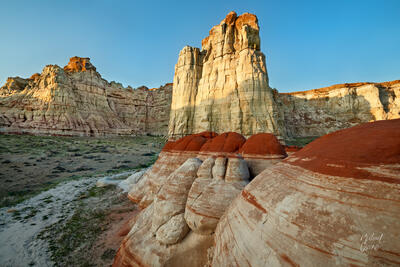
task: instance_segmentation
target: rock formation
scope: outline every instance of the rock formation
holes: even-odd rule
[[[380,83],[362,83],[340,84],[329,87],[301,92],[275,94],[275,99],[278,104],[285,123],[285,131],[288,138],[315,136],[320,136],[338,130],[351,127],[361,123],[379,120],[395,119],[400,118],[400,80]]]
[[[205,235],[214,233],[215,229],[220,218],[233,200],[240,192],[248,182],[250,175],[247,164],[242,158],[238,157],[226,158],[222,157],[214,158],[209,156],[200,167],[198,174],[191,187],[188,195],[185,212],[185,219],[191,230],[198,234]]]
[[[271,89],[268,85],[268,78],[264,55],[260,50],[259,26],[256,16],[248,13],[237,16],[235,12],[230,12],[222,22],[210,30],[209,36],[202,40],[202,50],[187,46],[180,52],[178,62],[175,67],[175,71],[169,128],[169,137],[175,138],[204,131],[213,131],[219,133],[230,131],[240,133],[246,137],[256,133],[269,132],[279,137],[284,136],[283,124],[273,97]]]
[[[251,150],[253,140],[246,146],[248,141],[240,134],[232,132],[217,135],[212,132],[203,132],[172,141],[167,143],[155,164],[131,190],[129,194],[130,199],[135,202],[143,209],[135,220],[132,228],[120,247],[114,262],[114,266],[202,266],[207,263],[209,253],[213,243],[213,234],[220,218],[233,200],[253,177],[249,169],[247,161],[240,155],[238,151],[252,151],[254,156],[266,161],[272,160],[265,154],[281,154],[280,161],[286,156],[284,149],[273,135],[259,135],[269,140],[261,144],[267,148]],[[277,157],[272,159],[274,163],[278,161]],[[273,163],[263,165],[268,166]]]
[[[56,65],[49,65],[44,68],[41,74],[34,74],[30,79],[14,78],[9,78],[4,86],[0,88],[0,131],[4,133],[19,133],[92,136],[120,134],[137,135],[149,134],[156,135],[166,135],[172,92],[172,85],[168,84],[156,90],[150,90],[145,87],[141,87],[137,89],[125,88],[120,84],[114,82],[110,83],[103,79],[90,62],[90,58],[73,57],[64,69]]]
[[[26,79],[15,77],[8,78],[6,84],[0,88],[0,132],[65,135],[88,135],[135,134],[167,135],[173,140],[188,135],[209,131],[220,133],[229,131],[239,133],[247,137],[259,133],[273,133],[280,141],[304,137],[320,136],[338,130],[351,127],[364,122],[400,118],[400,80],[378,83],[362,83],[342,84],[302,92],[282,93],[270,88],[264,54],[260,50],[259,28],[256,15],[246,13],[239,16],[231,11],[221,23],[210,30],[209,36],[202,41],[202,49],[186,46],[181,50],[175,69],[174,83],[163,86],[158,89],[138,88],[134,90],[130,87],[124,88],[120,83],[104,81],[91,63],[89,58],[73,57],[64,69],[54,65],[45,66],[41,74],[37,73]]]
[[[301,137],[321,136],[334,131],[354,126],[361,123],[373,121],[400,118],[400,80],[381,83],[359,83],[334,85],[330,87],[295,93],[279,93],[269,87],[265,57],[260,50],[259,28],[256,16],[248,13],[238,16],[232,11],[220,24],[211,28],[209,36],[202,41],[202,49],[186,46],[181,50],[175,70],[169,127],[169,135],[172,139],[204,131],[213,131],[219,133],[229,131],[240,133],[247,137],[260,132],[271,132],[280,139],[290,139]]]
[[[215,137],[215,133],[207,132],[189,136],[187,136],[175,142],[168,142],[164,147],[159,155],[157,160],[150,170],[145,173],[144,176],[136,186],[129,192],[128,197],[134,202],[138,203],[141,208],[144,208],[153,202],[154,198],[162,186],[171,174],[183,164],[187,159],[197,157],[198,152],[208,139]]]
[[[252,136],[246,141],[239,151],[243,156],[248,164],[252,177],[256,176],[268,167],[275,164],[280,161],[287,156],[286,149],[280,144],[278,140],[273,134],[267,133],[260,133]]]
[[[400,223],[400,119],[396,119],[363,124],[323,136],[283,161],[265,170],[250,183],[233,202],[218,224],[215,235],[215,247],[211,264],[215,266],[322,266],[392,266],[400,264],[400,244],[398,234]]]
[[[396,239],[396,230],[400,228],[400,146],[399,81],[378,84],[370,83],[348,84],[297,93],[281,94],[269,88],[264,56],[260,51],[257,18],[249,13],[238,16],[232,11],[219,25],[212,28],[210,36],[202,41],[202,50],[186,46],[181,52],[175,70],[169,132],[172,141],[166,144],[154,165],[130,191],[129,198],[143,209],[135,219],[115,258],[114,266],[320,266],[324,265],[375,266],[400,264],[400,243]],[[393,119],[360,125],[323,136],[302,149],[294,146],[283,147],[278,139],[321,135],[367,121]]]

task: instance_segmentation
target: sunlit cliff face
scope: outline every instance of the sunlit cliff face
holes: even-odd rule
[[[70,62],[64,67],[64,71],[71,72],[82,72],[90,70],[94,70],[95,72],[96,68],[90,63],[90,58],[83,58],[75,56],[75,57],[70,58]]]

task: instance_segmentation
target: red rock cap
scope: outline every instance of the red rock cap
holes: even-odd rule
[[[95,72],[96,68],[90,63],[90,58],[85,58],[74,56],[76,57],[71,57],[69,63],[64,67],[64,71],[71,72],[83,72],[89,70],[94,70]]]
[[[244,144],[239,151],[242,154],[266,155],[280,155],[287,156],[285,149],[274,135],[270,133],[258,133],[260,134],[255,134],[250,137]]]
[[[194,134],[186,136],[177,140],[178,141],[173,141],[167,142],[165,146],[163,147],[162,151],[182,151],[192,152],[199,151],[204,144],[209,140],[214,137],[218,135],[217,134],[213,132],[201,132],[203,133]]]
[[[291,157],[285,160],[285,162],[302,167],[309,170],[329,175],[362,179],[378,180],[393,183],[400,183],[400,119],[395,119],[361,124],[357,126],[342,130],[320,137],[306,146]]]
[[[210,139],[201,147],[200,151],[203,152],[219,152],[230,153],[237,152],[242,146],[246,141],[246,138],[244,137],[240,134],[233,132],[226,132],[228,133],[223,133],[212,139]]]

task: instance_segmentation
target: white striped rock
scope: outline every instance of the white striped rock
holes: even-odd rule
[[[247,186],[235,200],[219,222],[215,234],[215,246],[212,266],[399,266],[400,262],[400,127],[400,119],[368,123],[326,135],[316,140],[284,161],[266,169]]]
[[[219,163],[228,165],[221,166],[226,172],[225,176],[220,176],[221,172],[212,172],[219,176],[200,177],[195,180],[189,192],[185,213],[185,219],[189,226],[195,233],[207,235],[213,233],[221,216],[232,201],[240,192],[248,182],[249,174],[248,168],[246,162],[241,158],[229,158],[228,160],[220,157],[215,160],[215,164]],[[211,166],[211,164],[215,159],[211,157],[206,159],[200,169],[204,173],[203,169],[213,167],[213,171],[217,165]]]
[[[196,158],[190,158],[168,177],[168,179],[160,189],[154,201],[154,213],[152,223],[152,232],[155,233],[160,227],[168,222],[173,216],[184,213],[188,194],[193,182],[196,178],[196,174],[202,162],[202,161]],[[185,223],[184,220],[181,225],[174,224],[178,227],[183,228]]]

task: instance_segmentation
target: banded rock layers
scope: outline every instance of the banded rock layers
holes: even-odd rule
[[[163,161],[157,161],[153,168],[154,172],[148,171],[147,186],[132,188],[132,192],[140,191],[154,196],[145,209],[140,212],[119,250],[113,266],[339,266],[396,266],[400,264],[400,243],[398,239],[400,217],[400,118],[363,124],[323,136],[285,159],[286,154],[276,138],[269,134],[257,134],[247,140],[237,133],[227,133],[216,136],[210,132],[188,136],[165,146]],[[274,160],[268,163],[257,165],[253,172],[266,167],[247,185],[248,179],[253,177],[250,162],[258,156],[265,161]],[[168,170],[168,157],[173,166],[181,165]],[[165,174],[159,175],[156,170],[163,170]],[[179,158],[183,164],[174,162]],[[157,183],[156,190],[150,190]],[[184,161],[185,154],[190,158]],[[239,153],[248,157],[244,159]]]
[[[269,87],[265,56],[260,50],[259,28],[256,16],[248,13],[238,16],[231,11],[221,23],[210,30],[209,36],[202,41],[202,49],[186,46],[181,50],[175,70],[169,127],[169,137],[173,139],[205,131],[213,131],[219,133],[229,131],[240,133],[247,137],[257,133],[269,132],[281,139],[291,139],[301,137],[321,136],[328,133],[366,122],[400,118],[400,80],[390,82],[341,84],[325,88],[293,93],[279,93]]]
[[[120,84],[114,82],[110,83],[103,79],[90,62],[89,58],[72,57],[67,66],[63,69],[56,65],[49,65],[44,68],[41,74],[34,74],[30,79],[14,78],[9,78],[4,86],[0,88],[0,131],[7,133],[19,133],[92,136],[107,135],[141,135],[146,134],[165,135],[167,131],[172,89],[172,85],[168,84],[156,90],[150,90],[145,87],[141,87],[137,89],[125,88]]]
[[[232,11],[221,23],[210,30],[210,35],[202,41],[202,50],[187,46],[180,52],[178,62],[175,67],[175,71],[169,128],[169,137],[176,138],[204,131],[213,131],[219,133],[230,131],[240,133],[246,136],[262,132],[270,132],[279,137],[284,136],[283,124],[273,98],[272,91],[268,84],[268,78],[264,55],[260,50],[260,43],[258,22],[256,16],[248,13],[238,16]]]
[[[260,135],[255,139],[272,146],[262,151],[255,149],[254,139],[247,140],[240,134],[231,132],[217,135],[211,132],[205,132],[187,136],[176,141],[167,143],[155,164],[131,190],[129,194],[130,199],[143,208],[121,246],[114,261],[114,266],[202,266],[207,263],[215,229],[222,215],[233,200],[253,177],[246,159],[238,154],[242,147],[254,157],[261,152],[266,154],[259,155],[261,160],[269,161],[268,154],[273,158],[275,163],[278,158],[283,159],[286,154],[276,137],[272,135]]]
[[[218,224],[215,235],[215,248],[211,266],[398,266],[400,262],[400,242],[399,238],[400,216],[400,119],[363,124],[323,136],[281,162],[265,170],[250,183],[233,202]]]
[[[342,129],[347,128],[363,123],[372,121],[394,119],[400,118],[400,79],[395,81],[379,83],[360,83],[340,84],[329,87],[300,92],[275,94],[276,100],[285,123],[285,131],[288,139],[298,137],[319,136]]]

